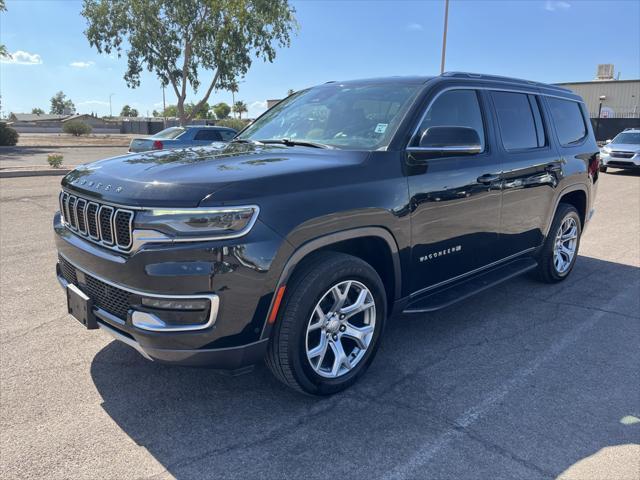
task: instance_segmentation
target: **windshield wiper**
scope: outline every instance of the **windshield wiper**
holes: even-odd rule
[[[238,139],[233,139],[228,143],[237,143],[246,144],[261,145],[264,143],[263,142],[250,139],[236,138]]]
[[[303,140],[299,140],[284,138],[281,139],[273,139],[259,140],[260,143],[265,144],[281,144],[287,146],[306,146],[315,148],[328,149],[332,149],[335,147],[320,143]]]

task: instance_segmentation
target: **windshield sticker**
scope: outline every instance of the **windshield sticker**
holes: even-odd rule
[[[389,124],[383,123],[378,123],[374,131],[376,133],[377,133],[381,134],[385,132],[388,125]]]

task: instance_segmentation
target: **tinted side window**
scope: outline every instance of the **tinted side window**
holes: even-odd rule
[[[506,150],[515,150],[537,148],[545,145],[544,134],[539,108],[536,100],[533,96],[525,94],[508,92],[491,92],[492,98],[495,107],[503,145]]]
[[[235,136],[237,132],[230,130],[221,130],[220,133],[222,137],[223,141],[230,141]]]
[[[208,130],[202,130],[198,131],[193,140],[216,141],[222,141],[222,137],[219,131],[215,130],[211,130],[207,129]]]
[[[428,128],[436,126],[452,126],[472,128],[476,130],[480,138],[482,152],[485,148],[485,136],[482,115],[480,108],[476,91],[472,90],[453,90],[445,92],[437,98],[429,108],[419,128],[418,133],[412,142],[412,146],[418,146],[421,136]]]
[[[551,97],[547,99],[561,145],[566,146],[581,140],[587,135],[587,130],[580,106],[577,102],[559,99]]]

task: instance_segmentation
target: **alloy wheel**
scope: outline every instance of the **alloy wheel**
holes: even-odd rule
[[[578,238],[578,228],[576,220],[572,217],[566,217],[563,221],[557,232],[555,240],[553,253],[554,267],[559,274],[565,273],[570,267],[576,253]]]
[[[362,360],[371,344],[375,329],[376,313],[375,301],[371,292],[363,283],[353,280],[346,280],[335,285],[327,290],[316,305],[307,325],[305,343],[307,359],[315,373],[326,378],[338,378],[353,370]]]

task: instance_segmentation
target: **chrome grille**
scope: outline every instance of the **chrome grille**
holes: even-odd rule
[[[127,251],[131,246],[134,211],[115,207],[86,199],[66,192],[62,192],[59,199],[62,216],[62,221],[65,226],[78,235],[108,248]]]
[[[632,152],[618,151],[612,151],[611,154],[612,157],[621,158],[627,158],[625,159],[632,158],[634,155],[634,153]]]

